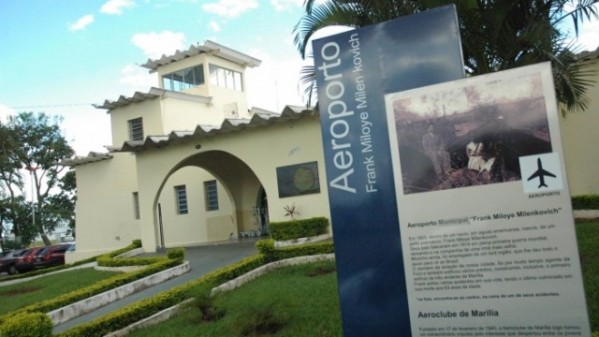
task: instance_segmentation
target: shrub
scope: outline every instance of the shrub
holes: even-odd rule
[[[118,330],[149,316],[159,311],[180,303],[189,296],[190,289],[197,286],[207,284],[212,285],[230,280],[264,264],[264,260],[263,255],[259,254],[254,256],[246,258],[232,265],[217,270],[195,280],[156,295],[150,298],[142,300],[126,307],[117,310],[95,320],[78,326],[59,335],[63,337],[101,336],[110,332]]]
[[[203,286],[212,287],[234,279],[273,260],[269,259],[276,259],[333,252],[333,246],[331,242],[308,244],[297,246],[274,249],[274,240],[263,240],[256,243],[261,253],[244,259],[234,264],[219,269],[197,279],[115,311],[93,321],[80,325],[59,335],[62,337],[99,336],[118,330],[149,316],[159,311],[180,303],[191,295],[191,291],[194,287]],[[272,317],[272,307],[268,306],[260,310],[250,321],[266,323],[279,320],[281,316]],[[263,324],[256,324],[248,328],[242,320],[239,325],[241,331],[254,331],[262,329]]]
[[[296,220],[281,222],[273,222],[269,223],[269,227],[272,238],[279,241],[296,239],[306,237],[312,237],[323,234],[326,234],[329,224],[328,219],[324,217],[317,217],[309,219]]]
[[[149,265],[160,262],[166,260],[164,257],[159,257],[137,258],[117,259],[113,258],[108,255],[104,255],[97,258],[98,266],[109,267],[139,266]]]
[[[48,312],[78,301],[117,287],[118,287],[177,265],[180,264],[180,261],[174,260],[163,259],[163,261],[148,266],[141,270],[134,272],[116,275],[98,282],[88,287],[82,288],[77,290],[57,297],[53,299],[39,302],[22,308],[15,312],[0,316],[0,323],[4,322],[21,313]]]
[[[244,274],[265,264],[266,262],[264,257],[261,253],[260,254],[245,258],[240,261],[236,263],[222,268],[210,274],[206,275],[206,281],[215,283],[216,284],[220,284],[225,282],[236,278]]]
[[[576,196],[572,197],[572,203],[573,209],[578,210],[585,210],[590,209],[595,210],[599,209],[599,195],[582,195],[580,196]]]
[[[275,261],[295,257],[322,254],[334,253],[334,247],[332,242],[307,243],[302,245],[277,248],[274,247],[274,240],[270,239],[257,241],[257,248],[264,257],[267,262]]]
[[[259,305],[254,303],[248,304],[237,317],[235,323],[236,329],[241,336],[246,336],[250,337],[255,336],[263,336],[275,334],[289,323],[290,318],[285,305],[279,300],[275,299],[269,303]]]
[[[226,314],[226,310],[222,308],[215,306],[215,297],[210,296],[210,292],[206,289],[202,289],[196,292],[194,296],[192,301],[188,305],[188,306],[195,309],[199,312],[200,316],[200,322],[208,322],[220,320]]]
[[[4,322],[0,328],[0,336],[7,337],[48,337],[52,336],[53,323],[47,315],[43,313],[38,312],[36,313],[23,313],[14,316]]]
[[[167,250],[167,258],[170,259],[183,261],[185,255],[185,251],[184,248],[173,248]]]

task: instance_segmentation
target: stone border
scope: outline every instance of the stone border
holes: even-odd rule
[[[120,272],[125,273],[138,271],[144,269],[148,265],[130,266],[113,267],[101,266],[97,266],[97,265],[93,268],[96,270],[101,271]]]
[[[221,285],[216,287],[211,290],[210,296],[214,296],[218,294],[233,290],[267,273],[278,268],[309,263],[321,261],[330,261],[335,259],[334,253],[326,254],[304,256],[281,260],[266,264]]]
[[[141,320],[126,327],[122,329],[115,331],[103,336],[104,337],[121,337],[126,336],[135,330],[154,325],[160,323],[169,319],[184,308],[185,305],[194,299],[187,299],[181,303],[172,307],[163,310],[146,318]]]
[[[587,220],[598,219],[599,217],[599,210],[573,210],[574,218],[577,220]]]
[[[140,248],[133,249],[125,252],[116,256],[115,258],[127,258],[136,256],[144,253],[145,252],[143,248],[140,247]]]
[[[279,241],[275,241],[274,243],[274,247],[277,248],[292,246],[299,245],[310,242],[317,242],[324,241],[328,240],[332,238],[332,234],[323,234],[318,236],[301,238],[291,240]]]
[[[190,262],[184,261],[181,265],[153,274],[139,280],[134,281],[124,285],[93,296],[47,313],[55,326],[95,310],[98,308],[154,285],[189,272],[190,268]]]

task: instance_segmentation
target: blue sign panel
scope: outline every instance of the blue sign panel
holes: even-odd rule
[[[344,336],[351,337],[411,335],[402,252],[384,100],[385,94],[461,78],[464,71],[456,12],[454,6],[446,6],[317,40],[313,44],[328,188],[334,238]]]

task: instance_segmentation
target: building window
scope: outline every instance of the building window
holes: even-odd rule
[[[202,64],[196,66],[184,69],[171,73],[162,76],[163,86],[164,89],[175,91],[182,91],[199,85],[204,84],[204,73]]]
[[[138,192],[133,192],[133,201],[134,219],[136,219],[136,220],[140,219],[139,197],[139,196]]]
[[[144,136],[143,129],[143,121],[141,117],[140,117],[128,121],[129,131],[129,139],[135,141],[143,140]]]
[[[216,180],[211,180],[213,181],[208,181],[204,182],[206,209],[208,211],[214,211],[219,209],[218,203],[217,184]]]
[[[242,74],[239,72],[217,66],[210,64],[209,66],[210,76],[210,80],[211,84],[226,88],[231,89],[238,91],[243,91],[242,82]]]
[[[187,214],[188,212],[188,205],[187,200],[186,189],[185,185],[179,185],[174,187],[177,206],[177,210],[178,214]]]

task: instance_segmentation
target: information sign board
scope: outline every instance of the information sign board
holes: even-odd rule
[[[386,96],[386,105],[408,297],[412,336],[590,336],[576,237],[563,157],[556,100],[550,63],[546,63],[409,90]]]
[[[411,330],[396,204],[384,99],[385,94],[461,78],[464,72],[457,15],[453,6],[445,6],[417,14],[346,32],[314,41],[313,45],[325,164],[335,250],[344,337],[387,336],[408,336]]]

